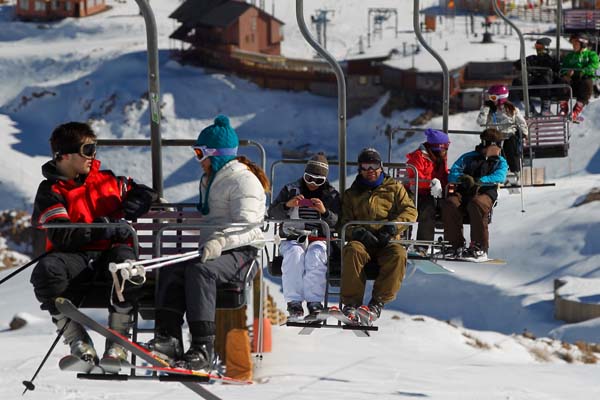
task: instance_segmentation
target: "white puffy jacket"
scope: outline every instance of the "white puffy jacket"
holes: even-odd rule
[[[507,138],[516,133],[517,126],[519,130],[520,130],[524,137],[528,137],[528,126],[519,109],[515,107],[515,112],[512,116],[508,114],[502,105],[494,112],[490,112],[490,107],[483,105],[480,110],[477,120],[478,125],[491,128],[495,128],[504,134],[506,139]]]
[[[249,223],[260,223],[264,222],[266,199],[265,192],[259,180],[243,163],[235,160],[229,162],[217,172],[211,186],[208,198],[209,212],[203,222],[212,224]],[[218,228],[205,228],[200,233],[200,245],[215,236],[224,236],[226,240],[225,249],[230,249],[250,245],[260,248],[264,246],[264,236],[260,227],[224,227]],[[207,180],[205,175],[200,184],[200,195],[203,200],[206,190]]]

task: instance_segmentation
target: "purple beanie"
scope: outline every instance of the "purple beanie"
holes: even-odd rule
[[[424,133],[427,139],[427,143],[432,144],[448,144],[450,143],[449,138],[447,134],[441,131],[429,128],[424,131]]]

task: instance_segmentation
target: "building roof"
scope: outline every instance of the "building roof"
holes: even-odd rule
[[[207,12],[197,20],[195,22],[208,26],[221,27],[225,28],[236,21],[242,14],[252,7],[250,4],[236,1],[230,1],[217,6]]]
[[[255,8],[257,7],[239,0],[187,0],[169,16],[186,25],[191,26],[200,24],[208,26],[221,27],[226,27],[234,22],[246,11],[250,8]],[[283,22],[267,13],[257,8],[260,13],[268,16],[283,25]]]
[[[208,11],[222,3],[228,2],[230,0],[185,0],[168,18],[173,18],[182,23],[193,22],[197,20],[201,17]]]

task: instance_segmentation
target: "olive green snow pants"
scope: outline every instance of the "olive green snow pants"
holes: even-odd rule
[[[384,304],[394,300],[403,280],[405,274],[407,257],[405,248],[397,243],[391,243],[382,248],[367,249],[360,241],[351,241],[343,248],[343,259],[341,289],[342,304],[356,306],[363,304],[363,300],[366,282],[366,277],[363,270],[366,264],[372,260],[379,266],[379,272],[373,287],[372,300],[380,302]]]

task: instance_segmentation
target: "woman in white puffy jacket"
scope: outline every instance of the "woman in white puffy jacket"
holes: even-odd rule
[[[493,85],[486,92],[486,99],[481,108],[476,122],[481,126],[497,129],[504,134],[503,151],[511,172],[517,173],[520,172],[520,139],[518,133],[520,133],[524,138],[528,138],[528,126],[526,121],[518,108],[517,108],[508,100],[509,92],[507,87],[502,85]]]
[[[193,148],[204,172],[200,185],[200,200],[197,208],[206,216],[206,224],[217,224],[221,226],[201,230],[200,248],[201,258],[161,269],[157,302],[155,338],[147,344],[150,349],[175,361],[175,365],[194,370],[210,368],[212,362],[214,341],[217,285],[228,282],[243,279],[264,242],[261,226],[264,218],[266,198],[265,193],[269,188],[268,180],[262,170],[244,157],[237,157],[238,138],[227,117],[220,115],[215,119],[214,124],[202,130]],[[192,339],[189,350],[183,355],[181,326],[185,312]],[[242,226],[231,226],[236,223],[246,224]]]

